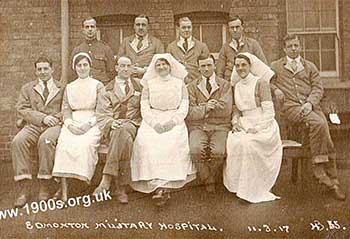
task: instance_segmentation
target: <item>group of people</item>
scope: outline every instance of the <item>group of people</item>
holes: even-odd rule
[[[15,207],[22,207],[29,200],[30,184],[32,178],[31,151],[34,145],[38,149],[39,167],[37,178],[40,182],[38,200],[47,200],[50,196],[48,188],[52,177],[57,178],[61,185],[54,196],[64,201],[69,197],[69,177],[89,183],[93,177],[98,159],[97,148],[102,140],[109,145],[101,181],[93,193],[100,193],[109,189],[113,183],[118,193],[118,200],[122,203],[128,203],[127,186],[144,193],[154,193],[152,197],[157,205],[163,205],[170,197],[171,189],[180,188],[197,178],[209,193],[215,192],[216,178],[222,174],[225,187],[239,198],[252,203],[274,200],[280,198],[271,192],[279,173],[283,153],[279,127],[274,118],[275,114],[272,93],[283,106],[282,110],[290,121],[307,124],[312,157],[314,177],[322,184],[326,185],[336,199],[344,200],[346,196],[340,187],[337,175],[335,150],[329,131],[327,120],[320,107],[323,90],[318,71],[314,64],[302,58],[300,42],[297,35],[286,35],[284,49],[286,56],[272,63],[270,69],[259,43],[255,40],[244,36],[243,21],[238,15],[229,20],[228,25],[232,40],[223,45],[217,63],[205,44],[192,37],[192,22],[187,16],[178,20],[179,37],[168,46],[166,54],[160,40],[148,34],[149,18],[142,14],[134,20],[135,35],[124,38],[115,61],[111,48],[105,43],[96,39],[96,21],[92,18],[85,19],[81,26],[86,40],[74,49],[72,55],[72,68],[76,75],[65,87],[51,76],[54,70],[51,59],[41,57],[34,63],[37,79],[26,84],[22,87],[17,105],[18,114],[25,124],[13,140],[11,149],[14,171],[14,179],[21,189],[15,201]]]

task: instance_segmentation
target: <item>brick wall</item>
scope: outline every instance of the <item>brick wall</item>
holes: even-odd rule
[[[17,132],[14,125],[15,119],[15,115],[14,106],[16,102],[20,88],[25,83],[34,79],[34,70],[33,63],[40,54],[47,55],[54,60],[55,72],[54,76],[58,79],[60,72],[60,17],[59,0],[33,0],[29,1],[25,0],[0,0],[0,13],[1,11],[0,23],[0,89],[0,160],[9,159],[9,146],[13,136]]]

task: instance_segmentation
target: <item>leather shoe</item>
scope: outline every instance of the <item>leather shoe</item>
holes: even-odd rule
[[[331,190],[332,195],[334,198],[338,200],[343,201],[346,199],[346,195],[345,194],[339,186],[340,185],[334,185]]]
[[[22,208],[27,202],[27,196],[26,194],[22,194],[15,200],[14,205],[17,208]]]
[[[128,197],[126,193],[120,193],[118,197],[118,201],[123,204],[127,204],[128,202]]]

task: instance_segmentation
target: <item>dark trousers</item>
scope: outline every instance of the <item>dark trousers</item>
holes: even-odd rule
[[[219,171],[221,167],[226,156],[226,143],[228,131],[224,130],[203,131],[199,129],[195,129],[190,132],[189,137],[190,151],[192,160],[196,167],[197,171],[197,175],[199,179],[203,183],[207,185],[215,183],[215,177]]]
[[[127,185],[131,180],[131,176],[130,161],[132,153],[134,139],[136,138],[137,128],[133,123],[127,122],[120,128],[115,129],[110,131],[109,148],[106,159],[106,163],[103,170],[103,174],[107,174],[116,177],[118,177],[119,185]]]

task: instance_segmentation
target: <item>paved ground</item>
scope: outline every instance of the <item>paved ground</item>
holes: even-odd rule
[[[137,239],[150,238],[154,239],[193,238],[229,238],[299,238],[350,238],[350,198],[343,202],[335,201],[319,187],[314,186],[305,192],[302,192],[299,186],[294,186],[290,181],[290,164],[284,163],[278,180],[273,190],[277,194],[281,196],[281,200],[254,205],[243,203],[232,194],[226,191],[223,186],[219,186],[216,194],[211,195],[206,193],[203,187],[199,186],[187,187],[183,190],[173,193],[170,203],[161,209],[154,206],[149,196],[137,193],[131,193],[129,205],[120,205],[114,200],[93,204],[89,207],[80,206],[28,215],[22,210],[23,215],[16,218],[9,218],[0,220],[0,238],[90,238]],[[2,210],[12,207],[14,196],[13,184],[11,178],[11,163],[4,163],[0,171],[2,176],[0,206]],[[346,192],[350,195],[350,169],[340,169],[340,178]],[[73,227],[82,227],[85,222],[89,229],[67,228],[56,229],[52,228],[40,229],[44,224],[48,227],[58,226],[54,223],[78,223]],[[110,228],[107,223],[117,226],[119,222],[136,224],[124,224],[124,229]],[[322,231],[311,230],[310,223],[314,223],[315,219],[319,221],[318,228]],[[106,228],[95,229],[97,223],[105,223]],[[338,221],[332,225],[337,229],[331,229],[327,221]],[[139,222],[152,223],[152,228],[146,224],[142,229]],[[182,223],[183,229],[179,230],[176,223]],[[28,222],[34,229],[25,229]],[[255,226],[256,232],[250,232],[249,227],[253,231]]]

